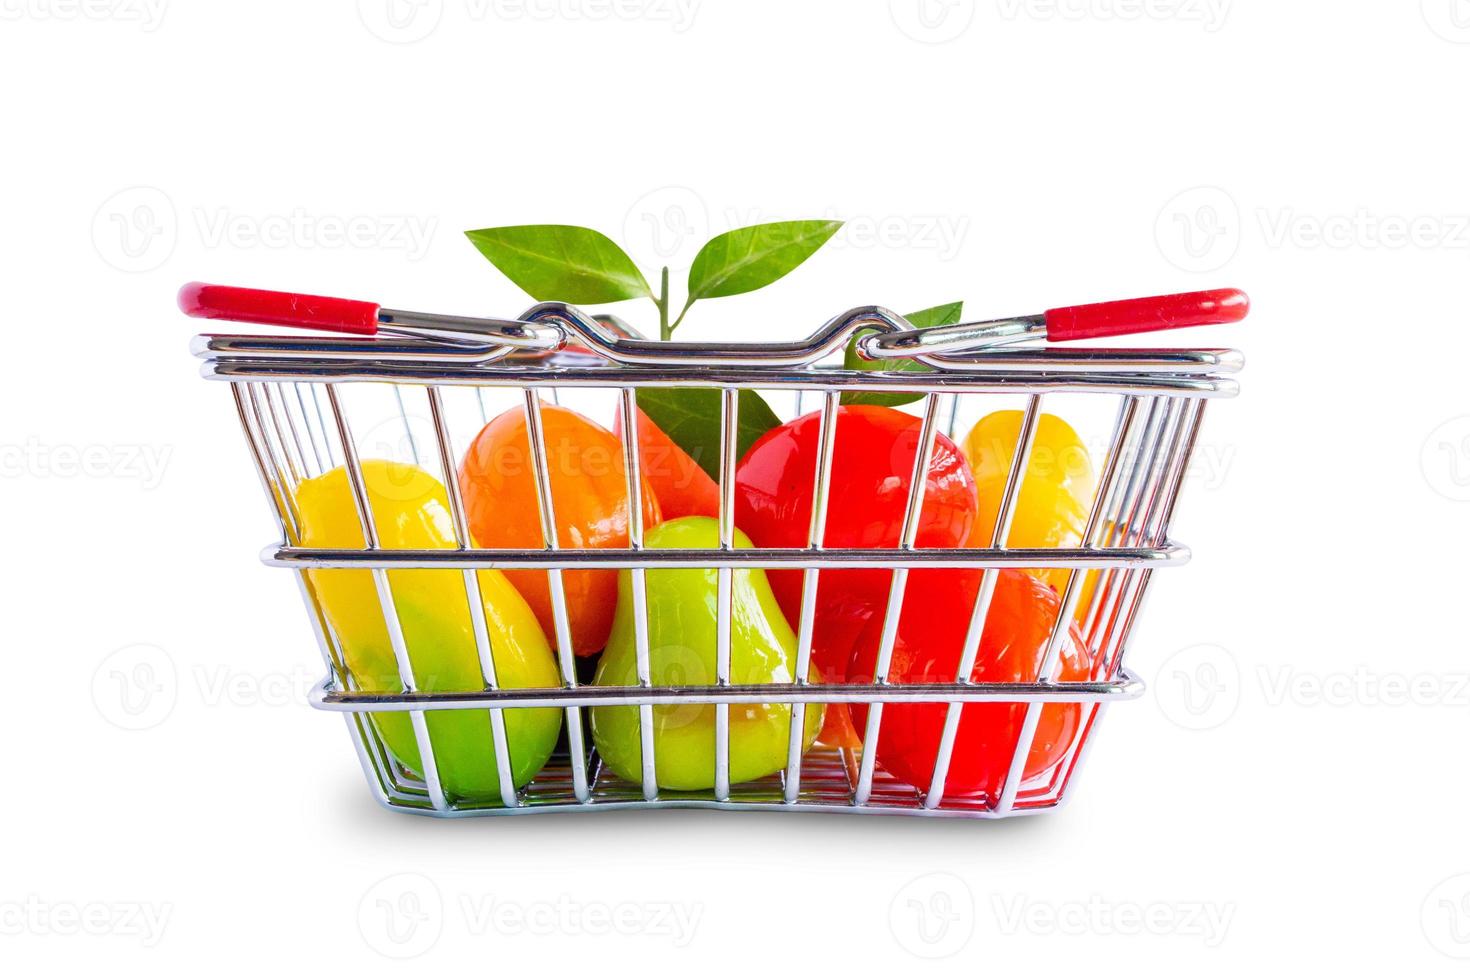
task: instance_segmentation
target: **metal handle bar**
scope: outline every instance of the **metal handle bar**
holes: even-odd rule
[[[972,359],[949,358],[947,354],[1033,339],[1060,342],[1087,340],[1173,329],[1238,322],[1247,316],[1250,306],[1248,296],[1237,289],[1219,289],[1050,309],[1041,314],[921,329],[915,328],[868,337],[859,342],[860,353],[871,359],[911,357],[936,365],[972,363]]]
[[[751,367],[796,367],[809,365],[841,349],[860,330],[877,332],[858,344],[868,358],[914,358],[936,366],[973,366],[974,359],[950,357],[950,353],[1035,338],[1062,341],[1236,321],[1247,315],[1249,301],[1238,290],[1219,290],[1053,309],[1039,315],[915,330],[905,318],[879,306],[859,307],[831,319],[805,340],[781,343],[741,344],[646,340],[563,303],[540,303],[516,320],[459,317],[384,309],[370,302],[195,283],[186,284],[179,293],[179,308],[189,316],[320,330],[375,338],[381,331],[404,338],[445,343],[449,350],[427,352],[422,345],[371,344],[372,356],[383,361],[416,362],[447,360],[485,363],[517,353],[539,356],[570,346],[584,348],[615,363],[630,366]],[[339,341],[321,342],[322,357],[334,358],[363,353],[368,344]],[[265,344],[249,352],[262,357],[302,357],[304,345]]]

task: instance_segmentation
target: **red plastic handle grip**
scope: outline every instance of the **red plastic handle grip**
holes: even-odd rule
[[[1213,290],[1058,308],[1046,311],[1047,340],[1052,341],[1082,340],[1195,326],[1231,323],[1243,319],[1249,311],[1249,299],[1243,292],[1233,289]]]
[[[320,330],[371,336],[377,332],[379,306],[375,303],[310,295],[190,282],[181,288],[178,295],[178,304],[181,311],[191,317]]]

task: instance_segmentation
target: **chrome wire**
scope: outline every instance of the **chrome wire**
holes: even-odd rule
[[[549,458],[545,437],[539,390],[529,386],[524,393],[524,406],[540,523],[546,554],[556,554],[559,539],[554,507]],[[563,575],[561,568],[549,568],[547,573],[557,645],[558,665],[563,685],[570,690],[577,687],[573,641]],[[580,709],[567,707],[566,715],[571,751],[572,777],[575,795],[579,803],[590,799],[584,729]]]
[[[375,343],[213,336],[195,342],[208,376],[229,381],[246,443],[282,538],[263,555],[268,564],[291,568],[328,675],[311,694],[313,705],[342,713],[366,777],[377,799],[394,809],[450,816],[652,806],[703,806],[990,817],[1037,812],[1061,803],[1088,755],[1108,703],[1137,697],[1143,687],[1124,665],[1128,643],[1145,605],[1154,569],[1184,563],[1189,551],[1168,535],[1200,429],[1206,399],[1234,395],[1239,356],[1231,351],[1006,349],[967,351],[964,328],[926,338],[886,311],[867,307],[833,319],[809,342],[757,350],[644,342],[557,304],[541,304],[525,318],[535,329],[487,358],[469,342],[450,349],[407,334]],[[715,387],[720,393],[718,547],[686,550],[647,549],[636,392],[642,388]],[[919,434],[897,548],[825,548],[842,392],[907,390],[921,395]],[[820,397],[809,531],[802,549],[736,548],[735,491],[741,391],[771,391]],[[617,395],[628,506],[628,548],[593,550],[563,547],[558,530],[544,403],[579,388],[611,388]],[[514,389],[523,396],[542,547],[481,549],[472,541],[443,391],[471,386],[482,424],[491,420],[489,388]],[[1114,397],[1119,409],[1079,547],[1008,547],[1046,396],[1056,393]],[[928,471],[940,433],[955,437],[962,399],[1024,395],[1024,412],[987,548],[916,549]],[[413,460],[443,473],[456,545],[439,551],[382,548],[342,386],[358,382],[389,382]],[[479,690],[427,692],[419,688],[391,586],[398,569],[456,569],[467,597],[483,686]],[[489,569],[544,569],[549,587],[561,687],[511,690],[500,686],[478,575]],[[955,675],[932,685],[889,680],[911,569],[978,569],[980,577]],[[1070,569],[1034,683],[971,682],[1001,569]],[[712,684],[654,683],[646,573],[666,567],[715,570],[717,617]],[[882,568],[891,571],[872,677],[839,684],[809,682],[822,571],[843,568]],[[794,674],[782,683],[739,684],[733,673],[734,595],[742,571],[779,568],[803,571]],[[623,688],[579,686],[564,573],[575,570],[627,570],[636,660],[636,681]],[[397,664],[401,691],[363,691],[307,574],[316,569],[369,570]],[[1025,704],[1025,716],[997,799],[945,793],[966,704]],[[447,800],[430,735],[431,711],[487,711],[500,791],[498,800]],[[657,714],[680,704],[709,708],[714,721],[714,786],[701,792],[659,790]],[[927,788],[906,787],[876,765],[886,704],[933,703],[945,719]],[[304,548],[296,487],[340,464],[345,468],[364,544],[363,548]],[[740,736],[730,717],[781,704],[789,706],[785,767],[774,776],[732,787],[731,754]],[[563,710],[567,744],[527,787],[517,791],[505,710]],[[636,781],[622,781],[605,768],[586,740],[584,711],[600,704],[637,706],[641,762]],[[810,704],[867,705],[861,751],[803,746]],[[1025,766],[1045,704],[1085,705],[1076,734],[1058,762],[1028,781]],[[857,372],[811,365],[866,328],[868,352],[924,360],[934,372]],[[408,712],[422,763],[413,773],[389,751],[371,720],[375,712]],[[1074,618],[1095,666],[1085,683],[1054,680]],[[423,389],[431,417],[434,451],[414,432],[406,389]],[[589,353],[565,347],[590,338]]]
[[[637,552],[643,548],[643,503],[641,465],[638,449],[638,432],[635,388],[624,388],[620,393],[620,408],[622,425],[629,543],[630,550]],[[637,681],[640,687],[652,688],[646,569],[636,566],[629,571],[631,585]],[[655,724],[653,704],[639,704],[639,722],[642,789],[645,800],[652,801],[658,797],[655,739]]]
[[[471,536],[455,468],[453,452],[445,420],[441,392],[436,388],[431,387],[426,390],[433,423],[440,465],[455,531],[455,546],[462,551],[471,545]],[[463,569],[462,574],[483,685],[486,690],[495,690],[499,686],[492,645],[489,637],[479,585],[479,571]],[[502,709],[491,708],[489,713],[498,779],[503,805],[510,807],[518,804],[512,775],[513,769]]]
[[[379,538],[363,473],[350,426],[342,407],[335,385],[328,385],[326,393],[344,456],[344,467],[349,481],[357,517],[368,552],[381,550]],[[386,569],[373,568],[372,575],[379,603],[405,694],[417,692],[418,686]],[[410,711],[410,719],[423,770],[422,774],[432,806],[438,812],[449,807],[439,778],[437,762],[423,711]]]
[[[940,394],[932,393],[926,397],[899,543],[901,549],[912,550],[920,522],[929,466],[937,435],[936,425]],[[888,684],[887,677],[897,636],[906,586],[910,569],[901,565],[893,569],[883,621],[875,667],[874,684]],[[870,798],[883,712],[882,701],[870,704],[867,714],[858,782],[853,792],[854,805],[865,805]]]

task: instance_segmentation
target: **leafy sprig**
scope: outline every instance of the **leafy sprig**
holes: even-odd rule
[[[631,258],[607,236],[593,229],[568,225],[523,225],[481,229],[465,232],[476,248],[508,278],[538,301],[559,301],[577,304],[600,304],[640,298],[652,299],[660,315],[660,339],[668,341],[696,301],[736,295],[765,287],[792,272],[833,236],[843,222],[831,220],[803,220],[767,223],[734,229],[714,237],[699,250],[689,271],[686,301],[671,320],[668,267],[662,269],[656,294]]]

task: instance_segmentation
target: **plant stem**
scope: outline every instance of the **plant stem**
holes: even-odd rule
[[[660,339],[666,341],[670,339],[673,329],[670,325],[668,316],[669,310],[668,297],[669,277],[669,270],[666,266],[662,268],[660,292],[656,302],[659,309],[660,319]]]
[[[678,327],[693,304],[693,300],[689,300],[685,305],[668,329],[670,334]]]

